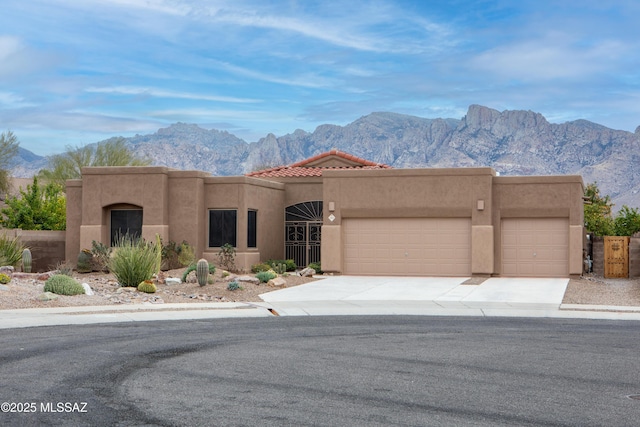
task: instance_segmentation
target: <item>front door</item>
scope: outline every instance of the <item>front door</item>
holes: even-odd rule
[[[309,263],[320,262],[320,249],[322,220],[322,201],[311,201],[290,206],[285,209],[285,253],[286,259],[293,259],[298,267],[307,267]]]

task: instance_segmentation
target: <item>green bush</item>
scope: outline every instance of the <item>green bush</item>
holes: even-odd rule
[[[114,253],[108,262],[109,269],[115,276],[121,286],[130,287],[137,287],[141,282],[151,279],[156,272],[158,251],[155,243],[148,244],[141,239],[137,239],[127,235],[124,235],[117,239],[114,249]]]
[[[32,185],[27,185],[27,190],[20,189],[20,197],[8,196],[5,201],[7,207],[0,210],[0,225],[6,229],[17,228],[24,230],[66,230],[66,198],[64,192],[64,186],[52,183],[40,186],[35,176]]]
[[[321,268],[321,264],[319,263],[311,263],[307,266],[310,268],[311,268],[316,271],[317,274],[322,274],[323,272]]]
[[[617,214],[614,220],[614,232],[616,236],[631,236],[639,231],[640,231],[640,214],[637,208],[630,208],[624,204],[621,209]]]
[[[195,262],[195,256],[193,247],[191,246],[184,240],[180,245],[173,241],[170,241],[162,246],[162,270],[170,270],[188,266]]]
[[[92,270],[99,271],[108,271],[108,265],[112,250],[112,248],[100,242],[93,240],[92,243],[91,255],[92,253],[91,266]]]
[[[186,282],[187,278],[187,277],[191,272],[196,270],[197,266],[195,263],[188,266],[183,273],[182,278],[181,277],[182,282]],[[209,272],[211,276],[215,273],[216,269],[215,265],[211,264],[209,264]]]
[[[243,289],[236,281],[233,281],[228,284],[227,289],[230,291],[240,290]]]
[[[277,268],[278,263],[279,264],[285,264],[286,270],[287,271],[294,271],[297,269],[297,265],[293,259],[288,259],[286,260],[270,260],[266,261],[266,265],[267,264],[273,269]]]
[[[274,271],[270,270],[268,271],[260,272],[256,274],[256,278],[258,278],[259,279],[261,283],[265,283],[272,279],[273,279],[278,276],[277,275]]]
[[[8,238],[5,234],[0,237],[0,266],[9,266],[17,267],[22,261],[22,252],[26,247],[21,243],[17,237],[13,238]]]
[[[251,270],[253,274],[257,273],[267,271],[271,269],[272,267],[269,265],[265,263],[258,263],[260,264],[256,264],[252,265]]]
[[[71,277],[64,275],[59,275],[57,274],[52,276],[45,282],[44,291],[46,292],[50,292],[61,295],[76,295],[85,293],[83,286],[77,281]]]
[[[93,271],[93,255],[91,251],[87,249],[83,249],[78,255],[77,266],[77,271],[80,273],[89,273]]]
[[[154,293],[158,290],[157,289],[156,285],[150,280],[146,280],[142,282],[137,287],[138,291],[148,293]]]
[[[6,284],[10,282],[11,278],[11,277],[6,274],[2,273],[0,273],[0,284]]]

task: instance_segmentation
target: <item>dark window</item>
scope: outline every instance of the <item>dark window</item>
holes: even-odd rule
[[[140,238],[142,234],[143,212],[141,209],[127,209],[123,210],[111,210],[111,246],[114,245],[118,237],[127,234],[132,237],[136,238]]]
[[[209,247],[220,247],[228,243],[235,247],[236,245],[236,234],[237,214],[237,210],[209,210]]]
[[[247,247],[252,248],[257,247],[257,211],[253,210],[249,210],[248,213],[247,236]]]

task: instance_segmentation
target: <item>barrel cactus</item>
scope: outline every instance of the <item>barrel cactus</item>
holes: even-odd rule
[[[198,282],[200,286],[204,286],[208,283],[209,269],[209,262],[205,259],[201,259],[197,262],[196,269],[196,275]]]
[[[22,261],[23,271],[27,273],[31,273],[32,267],[32,255],[30,249],[26,248],[25,248],[22,253]]]
[[[154,293],[158,290],[157,289],[156,285],[150,280],[145,280],[140,283],[137,288],[138,290],[139,291],[147,293]]]

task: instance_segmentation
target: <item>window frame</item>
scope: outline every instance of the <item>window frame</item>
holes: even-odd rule
[[[257,240],[258,234],[257,230],[258,226],[258,209],[249,209],[247,212],[247,248],[258,248]]]
[[[238,209],[221,209],[217,208],[215,209],[209,209],[208,228],[208,239],[207,244],[209,248],[218,248],[227,243],[231,244],[233,247],[237,247],[238,227]],[[223,214],[221,220],[224,226],[225,221],[230,221],[224,218],[225,213],[233,213],[234,219],[234,223],[232,235],[232,239],[227,238],[229,236],[225,228],[217,228],[213,227],[213,216],[214,212]],[[221,233],[217,236],[212,235],[214,232]],[[222,243],[219,245],[212,245],[212,243]],[[212,237],[218,237],[218,241]]]
[[[140,226],[139,230],[135,230],[136,233],[132,235],[136,238],[142,238],[142,230],[144,222],[144,213],[143,209],[139,208],[124,208],[120,209],[109,209],[109,238],[110,246],[113,247],[115,243],[115,237],[116,237],[114,228],[113,217],[114,213],[130,212],[134,212],[139,213]],[[131,234],[128,230],[132,230],[128,227],[126,233]],[[127,218],[127,225],[129,225],[129,218]],[[122,228],[117,229],[122,231]]]

